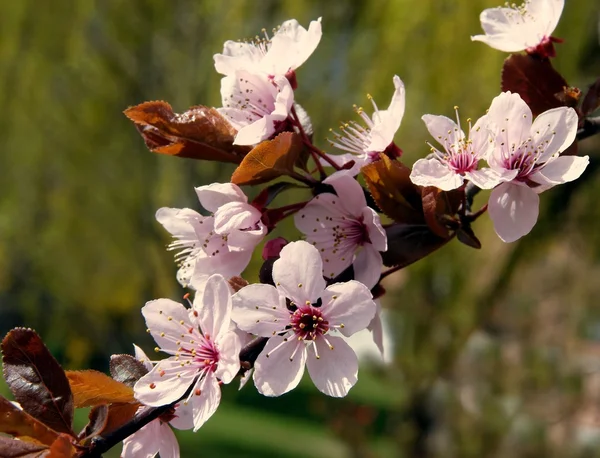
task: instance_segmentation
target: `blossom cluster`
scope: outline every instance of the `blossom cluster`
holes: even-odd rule
[[[307,61],[322,39],[321,18],[305,28],[292,18],[272,32],[249,42],[226,41],[222,53],[214,55],[215,70],[224,76],[221,81],[222,106],[216,109],[233,134],[230,148],[247,147],[239,168],[264,145],[288,133],[301,144],[300,150],[291,147],[281,154],[303,153],[308,159],[303,162],[295,155],[287,175],[312,191],[311,199],[272,209],[269,187],[251,201],[240,186],[267,182],[262,177],[201,186],[195,189],[201,209],[160,208],[155,219],[170,233],[181,285],[194,291],[195,297],[184,305],[166,298],[149,302],[141,309],[149,332],[167,358],[151,362],[137,347],[135,355],[147,365],[148,373],[138,380],[134,389],[137,400],[146,406],[174,405],[172,418],[156,420],[125,440],[123,456],[178,457],[179,450],[170,427],[198,430],[217,410],[221,397],[221,386],[240,378],[242,385],[251,377],[257,390],[265,396],[280,396],[297,387],[306,369],[316,388],[327,396],[345,397],[358,380],[358,358],[345,338],[367,328],[382,352],[380,297],[384,291],[379,282],[400,263],[386,262],[391,271],[382,272],[385,256],[390,256],[394,228],[403,222],[396,211],[386,211],[387,198],[422,218],[425,206],[415,209],[414,196],[424,201],[427,190],[434,187],[437,193],[460,193],[461,197],[441,228],[426,214],[425,219],[434,234],[456,235],[456,230],[488,211],[499,238],[510,243],[531,232],[538,218],[539,194],[553,186],[577,179],[585,170],[589,158],[564,154],[576,139],[579,117],[573,107],[561,106],[535,114],[519,93],[506,91],[495,97],[486,113],[464,131],[456,109],[456,120],[430,113],[421,117],[438,146],[431,145],[431,155],[417,160],[403,182],[371,176],[382,167],[395,170],[395,177],[405,176],[399,159],[404,151],[393,140],[405,114],[405,86],[399,76],[392,76],[394,90],[388,108],[380,110],[371,97],[372,109],[354,108],[361,120],[343,123],[328,141],[339,153],[326,153],[313,144],[311,119],[295,100],[299,67]],[[481,21],[485,34],[471,37],[503,51],[528,53],[544,60],[555,55],[553,34],[565,1],[556,0],[530,0],[520,7],[495,8],[482,12]],[[258,248],[264,242],[261,283],[249,284],[240,278]],[[281,220],[291,216],[302,240],[266,239]],[[465,195],[468,184],[491,191],[488,202],[477,212],[472,212]],[[255,348],[257,356],[247,359],[244,348]],[[394,222],[383,224],[380,214],[385,212]],[[369,194],[356,177],[361,174],[367,182]]]

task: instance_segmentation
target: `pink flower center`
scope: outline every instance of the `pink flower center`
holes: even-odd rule
[[[534,146],[532,138],[530,138],[517,148],[513,147],[508,149],[507,145],[503,145],[502,158],[502,166],[508,170],[518,170],[518,176],[514,179],[521,181],[526,181],[529,176],[536,170],[536,162],[542,150]]]
[[[317,337],[326,333],[329,329],[329,323],[323,317],[320,309],[312,306],[306,306],[304,307],[300,307],[293,312],[290,317],[290,324],[294,333],[297,335],[298,340],[309,340],[314,341]]]
[[[219,360],[219,352],[214,342],[209,338],[211,337],[207,335],[201,337],[200,341],[195,349],[195,353],[192,353],[194,363],[202,369],[200,370],[205,370],[214,372],[217,368]]]

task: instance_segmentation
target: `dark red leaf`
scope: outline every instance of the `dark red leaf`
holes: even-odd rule
[[[581,112],[584,117],[589,115],[595,111],[596,109],[600,108],[600,78],[598,78],[590,87],[583,100],[581,107]]]
[[[395,223],[385,228],[388,241],[388,250],[382,254],[384,264],[389,267],[396,266],[405,267],[419,260],[435,251],[445,245],[448,241],[452,239],[453,235],[447,238],[440,237],[433,232],[427,224],[409,224]]]
[[[269,186],[261,191],[256,198],[251,202],[258,208],[263,208],[271,204],[272,202],[280,193],[290,189],[299,188],[302,187],[294,183],[286,182],[282,181]]]
[[[463,226],[457,230],[457,239],[462,243],[473,248],[477,249],[481,249],[481,243],[475,234],[470,226]]]
[[[142,362],[141,362],[131,355],[123,354],[111,355],[110,360],[109,367],[111,375],[113,379],[132,388],[138,380],[149,372]]]
[[[569,85],[564,79],[553,67],[548,59],[543,59],[527,54],[513,54],[505,60],[502,71],[502,91],[510,91],[514,93],[518,93],[529,106],[535,116],[547,110],[561,106],[566,106],[565,102],[559,99]]]
[[[18,438],[26,437],[33,438],[44,444],[50,445],[58,438],[58,433],[36,419],[6,399],[0,396],[0,433],[4,433]]]
[[[41,339],[33,330],[22,328],[17,328],[10,331],[2,341],[3,365],[5,379],[15,398],[25,411],[57,432],[62,432],[74,436],[72,429],[73,411],[73,398],[69,384],[64,371],[45,346]]]
[[[191,108],[183,114],[174,113],[171,106],[163,101],[150,101],[127,109],[123,113],[135,123],[146,144],[151,151],[164,154],[196,159],[211,160],[222,162],[240,163],[245,154],[249,151],[249,147],[232,145],[236,133],[235,129],[213,108],[200,105]]]
[[[0,436],[0,458],[47,458],[49,451],[49,447],[47,446],[25,441],[14,439],[7,437]]]
[[[244,158],[231,177],[231,182],[237,185],[255,185],[265,183],[282,176],[292,174],[297,160],[304,147],[301,138],[298,134],[291,132],[283,132],[272,140],[267,140],[262,142],[252,149]]]

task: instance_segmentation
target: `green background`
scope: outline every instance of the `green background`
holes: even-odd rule
[[[452,115],[457,104],[463,117],[480,117],[498,92],[503,54],[468,38],[480,32],[479,11],[498,4],[490,0],[309,1],[21,0],[0,3],[0,334],[17,325],[35,328],[65,368],[92,367],[106,372],[109,354],[131,352],[132,341],[149,350],[153,345],[138,309],[148,300],[161,297],[179,298],[184,292],[174,280],[175,266],[164,246],[170,241],[153,216],[159,206],[198,207],[192,187],[229,179],[233,166],[165,157],[150,153],[122,110],[146,100],[168,100],[179,113],[194,104],[220,106],[219,75],[214,71],[212,57],[227,39],[249,38],[292,17],[304,25],[322,16],[324,36],[315,53],[299,70],[296,99],[311,114],[317,144],[327,149],[327,131],[354,117],[352,104],[368,106],[367,91],[385,109],[393,91],[392,75],[400,75],[407,87],[407,113],[395,138],[408,164],[427,154],[429,137],[420,118],[425,113]],[[386,280],[389,326],[396,344],[392,365],[364,364],[358,384],[344,401],[325,398],[306,380],[296,391],[276,399],[261,398],[250,385],[238,393],[235,386],[226,387],[220,411],[196,434],[181,433],[182,456],[249,457],[482,457],[599,456],[600,343],[600,285],[599,176],[593,163],[580,181],[543,194],[542,215],[532,234],[509,246],[498,240],[486,216],[473,227],[484,246],[479,252],[455,242]],[[600,52],[597,28],[600,6],[588,0],[568,0],[555,35],[566,39],[553,62],[570,84],[585,89],[600,73]],[[580,153],[599,157],[597,137],[580,143]],[[256,278],[258,257],[248,270],[248,279]],[[481,193],[475,205],[484,205],[486,194]],[[283,235],[298,237],[290,225]]]

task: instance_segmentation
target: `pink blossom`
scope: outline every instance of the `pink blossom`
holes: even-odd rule
[[[292,87],[285,76],[272,76],[265,73],[251,73],[245,70],[239,70],[229,76],[224,77],[221,81],[221,92],[223,107],[218,109],[238,131],[233,144],[242,145],[253,145],[267,139],[284,130],[288,116],[294,101],[294,93]]]
[[[468,179],[481,188],[490,189],[497,185],[503,178],[490,168],[478,169],[479,161],[487,157],[494,147],[490,133],[486,126],[485,116],[481,118],[472,127],[469,119],[469,129],[467,137],[461,129],[457,108],[455,106],[457,123],[444,116],[426,115],[422,117],[430,133],[443,148],[442,152],[430,144],[432,153],[431,157],[419,160],[414,164],[410,177],[412,182],[420,186],[434,186],[445,191],[449,191],[459,187]]]
[[[263,238],[267,230],[261,220],[262,214],[258,209],[247,203],[247,197],[237,185],[229,183],[216,183],[195,188],[200,204],[214,215],[204,216],[191,209],[162,208],[157,211],[156,218],[176,239],[169,246],[169,250],[180,250],[176,257],[179,264],[178,279],[182,285],[189,286],[193,277],[196,284],[206,280],[213,273],[218,273],[228,278],[239,275],[249,263],[254,248]]]
[[[246,70],[254,73],[259,72],[271,75],[285,75],[301,66],[310,56],[314,51],[319,43],[322,35],[321,18],[310,23],[308,30],[298,24],[298,20],[292,19],[284,22],[275,32],[271,39],[264,30],[264,38],[259,37],[253,42],[245,42],[227,41],[224,45],[223,54],[214,54],[215,67],[218,72],[229,77],[239,70]]]
[[[387,238],[378,214],[367,205],[363,190],[356,180],[347,173],[336,173],[323,182],[332,186],[337,194],[323,193],[316,196],[301,210],[295,214],[294,220],[297,228],[306,236],[306,240],[318,249],[323,261],[323,275],[328,278],[334,278],[352,264],[369,276],[368,283],[377,284],[382,265],[382,259],[379,251],[387,251]]]
[[[356,163],[349,171],[353,176],[359,173],[362,166],[377,159],[380,153],[389,150],[392,155],[399,155],[400,151],[393,143],[393,138],[401,123],[405,109],[405,89],[403,83],[396,74],[393,78],[395,90],[389,106],[387,110],[379,110],[373,99],[369,95],[374,111],[371,117],[365,113],[364,109],[355,107],[355,111],[362,119],[366,127],[354,121],[347,122],[341,126],[342,133],[332,132],[335,140],[330,140],[331,145],[349,153],[338,155],[328,155],[331,159],[341,166],[352,160]],[[322,164],[328,165],[327,161]]]
[[[578,118],[574,109],[563,107],[549,110],[541,114],[532,123],[532,112],[519,95],[507,92],[495,97],[489,109],[487,118],[495,140],[495,148],[488,158],[489,165],[501,174],[513,172],[514,178],[494,188],[489,199],[488,210],[498,236],[505,242],[512,242],[529,233],[537,221],[539,209],[539,198],[538,194],[556,185],[575,180],[582,174],[589,162],[588,156],[583,157],[558,155],[572,144],[576,137]]]
[[[215,412],[220,402],[220,383],[230,383],[240,369],[239,355],[241,344],[238,335],[229,329],[232,304],[229,287],[225,279],[219,275],[213,275],[207,280],[202,296],[197,295],[191,309],[168,299],[160,299],[146,303],[142,310],[149,331],[159,346],[160,350],[172,356],[157,363],[151,371],[137,382],[134,388],[135,397],[146,406],[160,406],[176,402],[189,392],[189,396],[182,402],[184,406],[192,404],[194,431],[198,430]]]
[[[524,50],[531,53],[536,53],[546,57],[554,57],[555,53],[553,43],[561,41],[551,36],[559,21],[564,5],[564,0],[528,0],[518,7],[514,4],[510,6],[487,9],[482,12],[480,18],[485,35],[472,36],[471,40],[483,42],[496,49],[507,52],[516,52]]]
[[[306,363],[311,378],[319,390],[330,396],[343,398],[357,381],[358,365],[356,354],[342,338],[331,333],[336,330],[347,337],[365,328],[374,316],[376,307],[368,288],[357,281],[332,284],[328,288],[322,275],[322,260],[316,248],[304,241],[289,243],[282,249],[280,258],[274,263],[273,272],[275,287],[267,284],[255,284],[244,287],[233,296],[234,308],[232,318],[242,330],[270,338],[266,346],[256,360],[253,378],[258,391],[267,396],[279,396],[296,387],[302,377]]]

